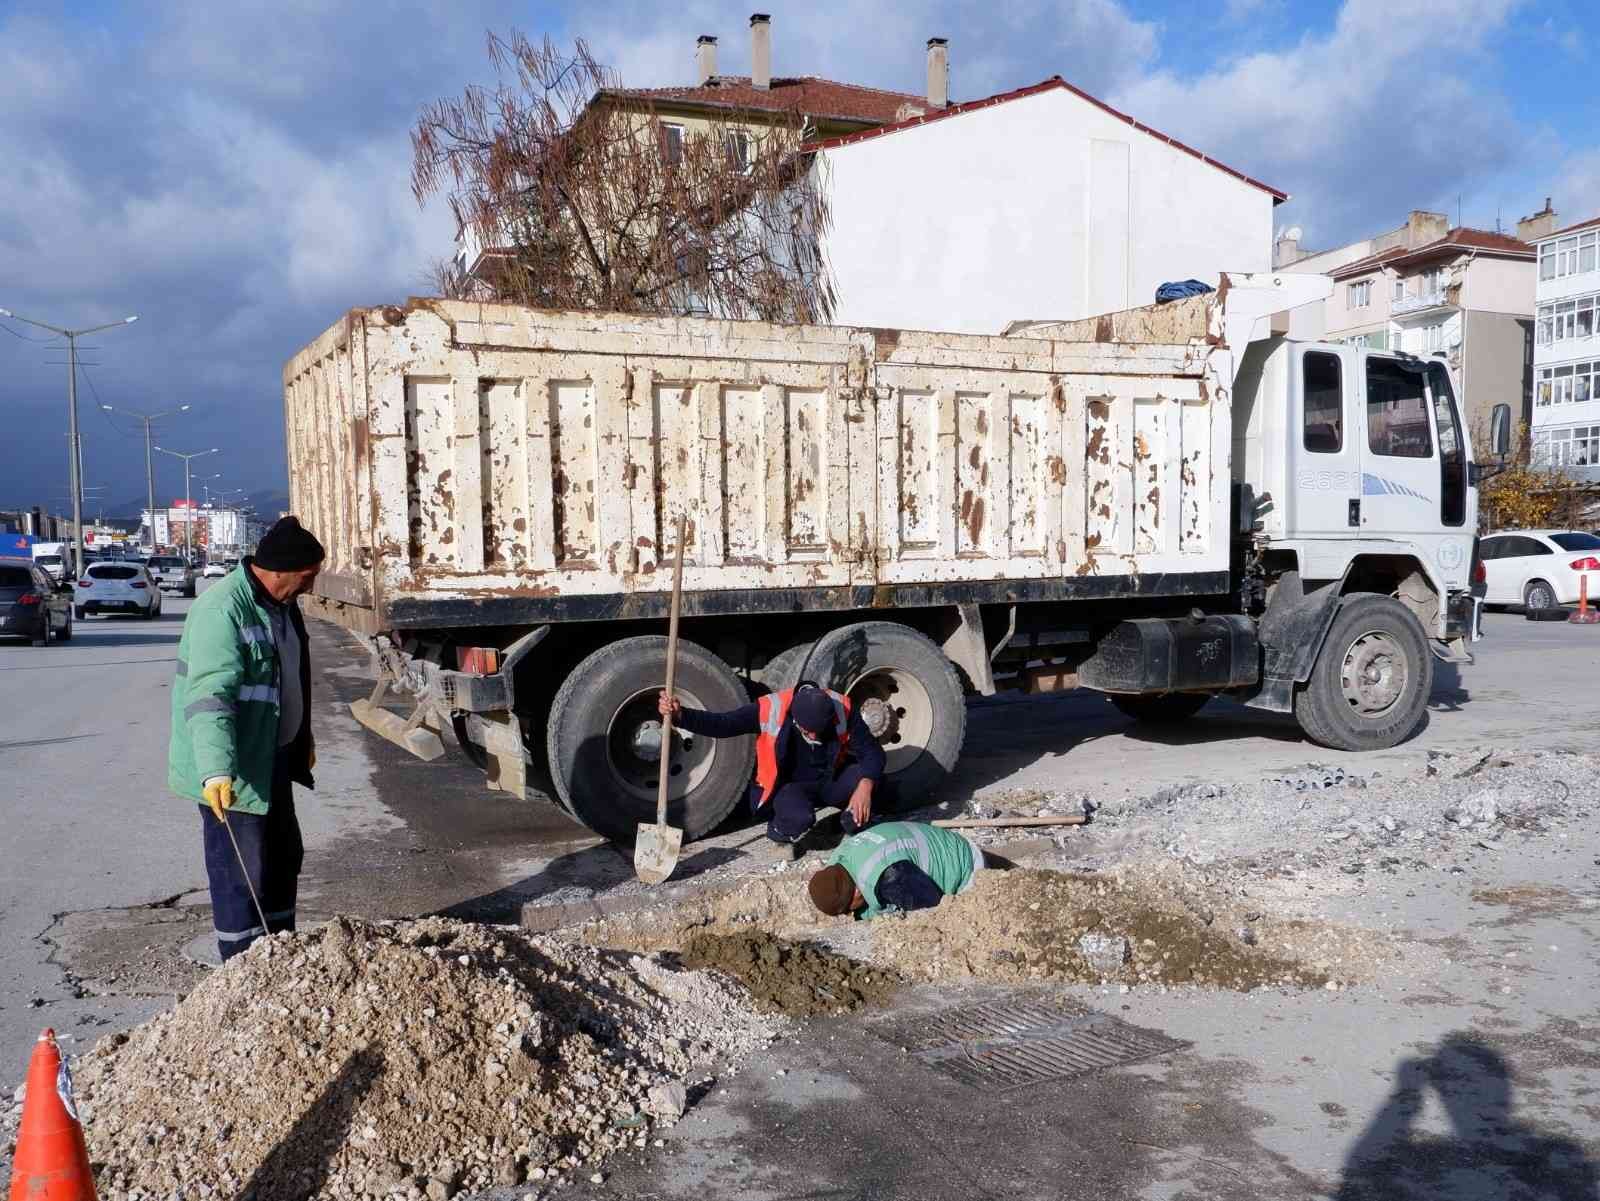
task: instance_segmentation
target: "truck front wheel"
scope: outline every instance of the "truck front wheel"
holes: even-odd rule
[[[657,698],[666,676],[666,638],[658,636],[628,638],[606,645],[578,664],[555,695],[548,717],[547,746],[552,779],[562,805],[588,828],[619,843],[632,843],[640,822],[655,822],[661,735]],[[690,839],[706,835],[726,818],[746,792],[754,771],[754,738],[705,739],[675,728],[668,789],[668,821]],[[719,657],[693,642],[679,640],[675,690],[684,706],[718,713],[749,703],[737,676]]]
[[[1313,741],[1333,749],[1360,751],[1389,748],[1409,738],[1421,723],[1431,689],[1433,667],[1426,637],[1416,617],[1397,600],[1374,594],[1354,594],[1344,600],[1308,678],[1295,695],[1294,714],[1303,731]]]

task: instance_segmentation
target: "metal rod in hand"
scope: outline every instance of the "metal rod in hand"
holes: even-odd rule
[[[680,513],[678,521],[668,637],[665,692],[669,702],[662,724],[658,785],[657,826],[665,826],[667,818],[668,791],[670,771],[669,765],[672,742],[672,715],[670,702],[675,699],[675,676],[681,596],[681,586],[686,526],[686,514]]]
[[[261,924],[264,935],[270,933],[267,920],[252,881],[241,850],[228,821],[225,809],[220,820],[228,834],[253,904]]]

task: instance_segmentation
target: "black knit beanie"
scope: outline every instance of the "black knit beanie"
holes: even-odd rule
[[[290,572],[303,570],[319,565],[325,558],[324,548],[317,538],[301,526],[293,515],[280,518],[259,541],[253,560],[255,566],[267,571]]]
[[[791,703],[790,714],[793,721],[805,729],[814,733],[825,733],[832,730],[835,722],[835,709],[831,698],[826,691],[815,687],[803,687],[796,692]]]

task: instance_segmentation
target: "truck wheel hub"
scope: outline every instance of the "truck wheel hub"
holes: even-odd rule
[[[921,757],[932,735],[932,703],[924,686],[914,675],[895,667],[873,669],[855,681],[847,690],[853,708],[878,739],[886,754],[886,772],[892,774],[905,770]]]
[[[615,784],[628,795],[654,803],[657,795],[663,726],[655,703],[661,689],[653,688],[634,693],[615,711],[607,730],[607,760]],[[705,779],[715,762],[715,740],[698,738],[676,726],[672,732],[673,748],[668,787],[669,801],[683,798]],[[703,708],[701,700],[682,688],[676,690],[677,697],[686,707]]]
[[[1409,674],[1406,656],[1396,642],[1386,633],[1374,631],[1363,635],[1354,640],[1347,651],[1342,665],[1341,682],[1344,697],[1354,710],[1364,716],[1376,716],[1393,707],[1405,693]]]

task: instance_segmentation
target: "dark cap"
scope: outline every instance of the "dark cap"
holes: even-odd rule
[[[808,889],[811,900],[818,910],[824,914],[832,916],[842,915],[850,910],[855,892],[854,881],[845,868],[839,865],[831,865],[818,870],[808,881]]]
[[[282,518],[271,527],[258,543],[253,560],[255,566],[267,571],[288,572],[305,570],[321,564],[325,557],[324,548],[317,538],[301,526],[296,517],[290,515]]]
[[[815,732],[832,731],[835,721],[835,711],[832,699],[825,690],[815,687],[804,687],[796,691],[791,703],[790,716],[795,723],[808,731]]]

